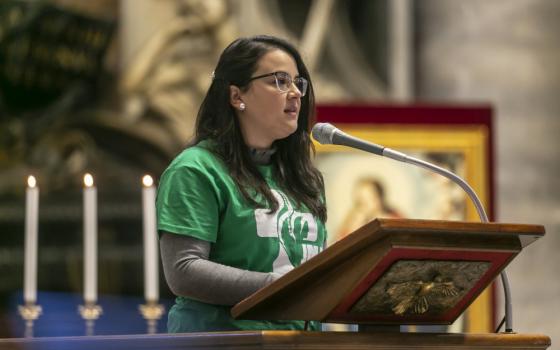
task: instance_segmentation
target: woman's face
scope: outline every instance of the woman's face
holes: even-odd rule
[[[282,92],[278,90],[274,76],[268,76],[251,81],[246,91],[239,91],[238,99],[232,98],[232,104],[236,110],[246,144],[251,147],[258,148],[269,148],[274,141],[285,138],[296,131],[298,124],[298,117],[301,105],[301,94],[293,84],[289,92]],[[257,76],[280,71],[288,73],[293,80],[299,74],[295,60],[287,53],[278,49],[273,49],[264,55],[257,63],[257,69],[252,76]],[[238,106],[242,101],[245,105],[245,109],[241,111]]]

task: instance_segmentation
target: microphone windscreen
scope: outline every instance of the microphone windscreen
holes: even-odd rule
[[[312,134],[313,138],[321,144],[332,144],[332,138],[337,128],[332,125],[328,123],[318,123],[313,126],[312,130]]]

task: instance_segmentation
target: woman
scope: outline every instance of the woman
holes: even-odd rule
[[[220,56],[211,85],[198,113],[195,138],[191,145],[173,160],[160,179],[157,202],[161,252],[166,279],[177,300],[169,312],[168,327],[169,332],[275,329],[303,329],[303,321],[272,321],[234,320],[230,315],[230,307],[320,252],[326,239],[325,223],[324,185],[320,174],[311,163],[312,145],[309,134],[309,121],[314,111],[314,94],[309,74],[297,50],[287,42],[269,35],[238,39],[229,45]]]

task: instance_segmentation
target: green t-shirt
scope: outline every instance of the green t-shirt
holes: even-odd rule
[[[271,214],[268,209],[253,208],[242,196],[223,162],[209,150],[210,142],[204,141],[195,146],[188,148],[176,157],[161,176],[157,198],[158,230],[186,235],[211,242],[210,261],[250,271],[285,273],[309,259],[321,251],[326,238],[324,222],[313,216],[306,208],[298,208],[292,200],[278,188],[273,179],[273,166],[259,166],[259,170],[267,182],[279,204],[278,210]],[[226,330],[303,329],[303,321],[274,321],[234,320],[230,314],[230,307],[204,303],[184,297],[178,297],[175,304],[169,313],[168,328],[169,332],[182,332]]]

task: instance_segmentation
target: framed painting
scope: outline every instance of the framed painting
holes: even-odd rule
[[[376,143],[443,167],[462,177],[476,191],[491,221],[494,213],[493,186],[493,170],[492,107],[484,105],[471,106],[417,105],[319,105],[317,111],[317,122],[329,122],[345,132],[359,138]],[[446,178],[422,168],[346,147],[334,145],[323,145],[316,143],[316,165],[324,176],[328,215],[329,245],[377,217],[393,217],[423,219],[473,221],[480,220],[473,204],[461,188]],[[488,288],[467,310],[458,331],[471,332],[492,332],[495,322],[493,288]]]

